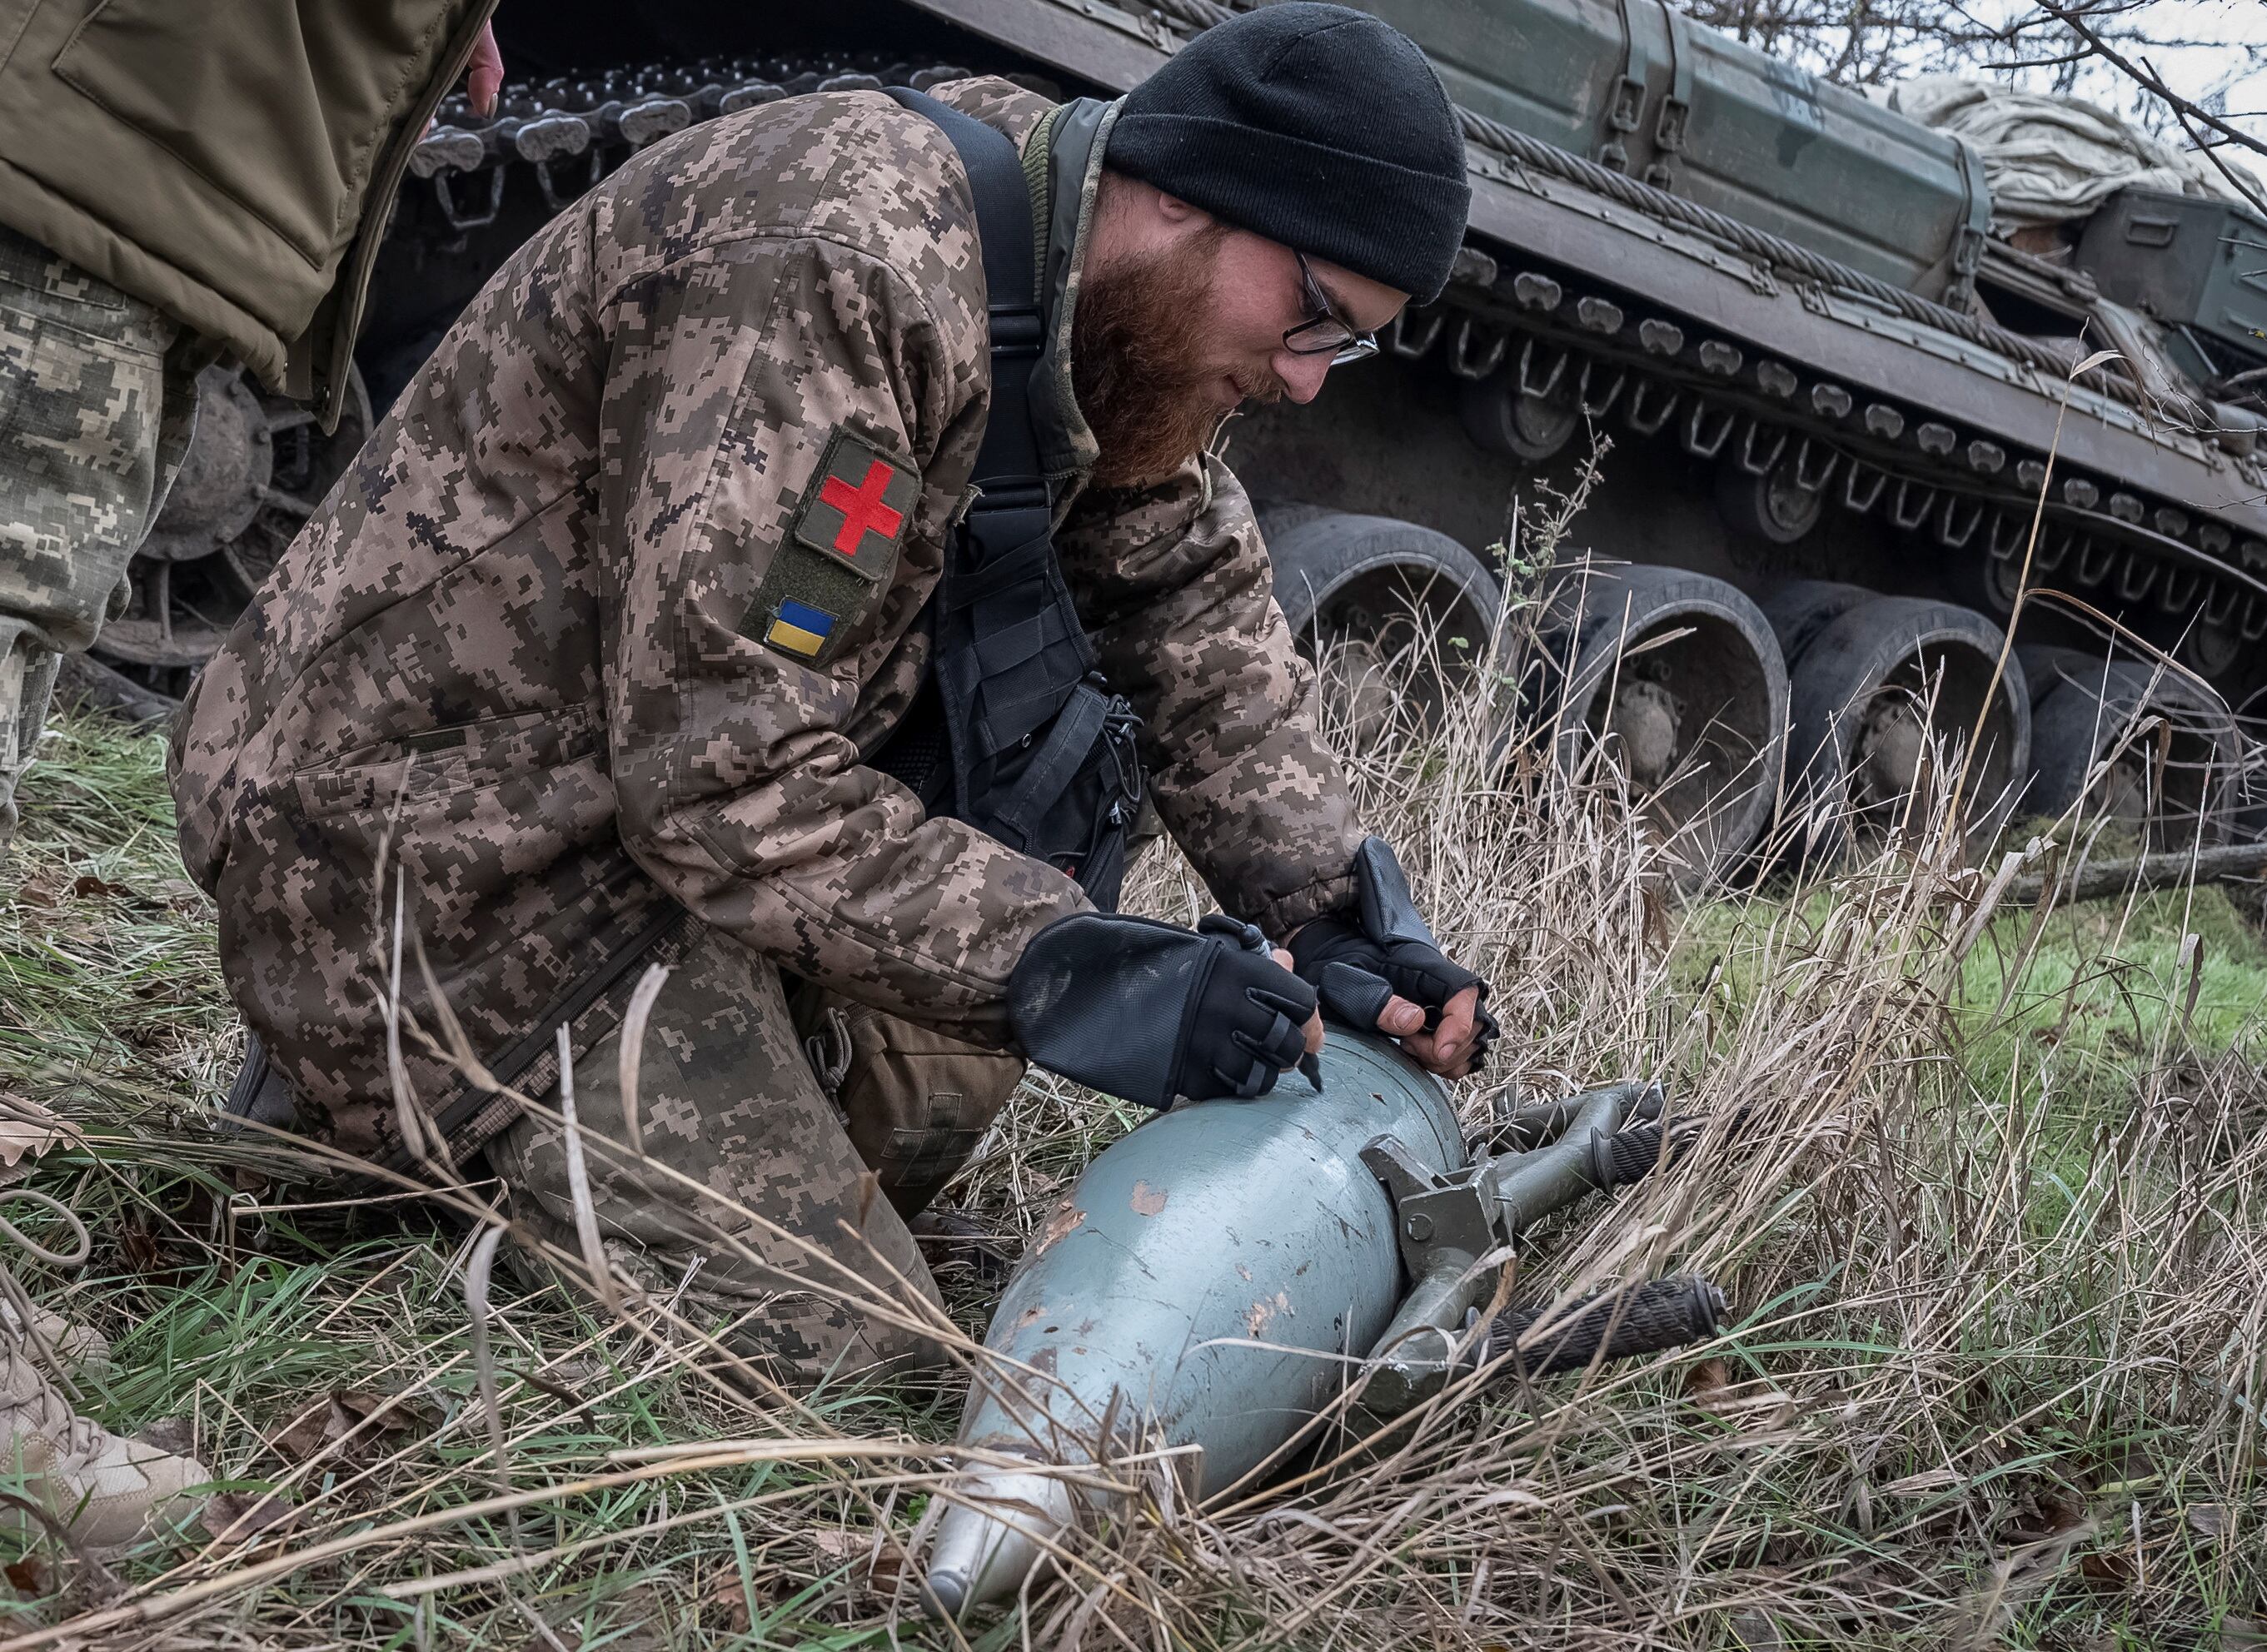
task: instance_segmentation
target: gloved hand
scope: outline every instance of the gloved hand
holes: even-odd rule
[[[1111,1095],[1163,1109],[1180,1095],[1194,1100],[1264,1095],[1307,1051],[1305,1027],[1317,1011],[1315,990],[1276,962],[1254,928],[1219,915],[1205,917],[1195,931],[1122,914],[1082,913],[1050,924],[1030,943],[1009,978],[1009,1024],[1024,1055],[1043,1068]]]
[[[1484,1006],[1489,986],[1479,976],[1445,957],[1416,908],[1405,874],[1388,844],[1373,836],[1365,841],[1354,863],[1360,899],[1354,910],[1316,918],[1298,930],[1289,942],[1295,973],[1316,987],[1321,1005],[1330,1014],[1358,1028],[1378,1027],[1390,1001],[1398,996],[1423,1010],[1427,1031],[1437,1030],[1451,1002],[1468,989],[1476,989],[1468,1064],[1461,1049],[1455,1059],[1462,1071],[1477,1071],[1500,1027]]]

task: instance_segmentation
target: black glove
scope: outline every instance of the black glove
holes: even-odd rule
[[[1023,1052],[1038,1065],[1106,1093],[1163,1109],[1180,1095],[1194,1100],[1263,1095],[1305,1054],[1304,1027],[1317,1007],[1314,989],[1274,962],[1259,931],[1222,916],[1207,917],[1194,931],[1131,916],[1083,912],[1053,923],[1029,943],[1009,983],[1009,1022]]]
[[[1301,928],[1289,942],[1296,974],[1317,988],[1322,1006],[1332,1016],[1363,1031],[1374,1029],[1390,997],[1398,995],[1425,1010],[1427,1030],[1436,1030],[1448,1001],[1470,986],[1480,989],[1471,1055],[1475,1070],[1500,1028],[1484,1007],[1489,984],[1474,972],[1449,961],[1440,950],[1413,902],[1405,875],[1388,844],[1373,836],[1365,841],[1353,863],[1360,895],[1355,911],[1318,917]]]

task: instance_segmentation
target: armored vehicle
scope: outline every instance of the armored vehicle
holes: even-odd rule
[[[1461,114],[1475,191],[1465,251],[1441,301],[1400,318],[1379,361],[1334,374],[1313,407],[1262,409],[1233,427],[1230,457],[1261,506],[1286,612],[1317,647],[1390,653],[1412,603],[1485,647],[1513,507],[1598,468],[1575,537],[1601,561],[1551,612],[1558,675],[1545,693],[1570,763],[1603,748],[1700,870],[1745,853],[1773,817],[1838,799],[1849,830],[1891,819],[1926,775],[1933,733],[1974,747],[1973,818],[1986,828],[2016,803],[2058,808],[2087,791],[2171,843],[2225,836],[2238,814],[2239,710],[2267,681],[2267,219],[2220,201],[2126,190],[2051,246],[1994,238],[1989,183],[1973,148],[1698,26],[1662,0],[1371,0],[1429,53]],[[353,405],[335,432],[223,369],[208,379],[194,457],[142,559],[135,610],[104,634],[109,657],[158,688],[179,690],[369,428],[489,273],[535,228],[632,153],[692,124],[782,96],[1000,72],[1061,94],[1116,94],[1229,12],[1214,0],[848,0],[827,7],[505,0],[496,23],[512,79],[492,121],[452,102],[418,146],[379,259]],[[2024,568],[2034,588],[2017,651],[2001,647]],[[2108,663],[2109,620],[2127,640]]]

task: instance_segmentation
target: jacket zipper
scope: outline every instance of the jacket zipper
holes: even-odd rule
[[[447,67],[422,94],[378,167],[341,280],[342,293],[325,376],[319,420],[326,435],[334,432],[341,416],[356,342],[379,245],[385,238],[403,175],[434,112],[462,77],[481,32],[492,17],[499,0],[477,0],[465,28],[444,58]]]

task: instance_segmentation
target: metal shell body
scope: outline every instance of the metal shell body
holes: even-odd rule
[[[1466,1149],[1443,1087],[1383,1041],[1332,1027],[1322,1056],[1322,1093],[1288,1072],[1266,1099],[1186,1105],[1147,1122],[1098,1155],[1053,1214],[1009,1283],[986,1341],[1004,1360],[979,1369],[959,1437],[964,1444],[1060,1465],[1091,1461],[1106,1420],[1119,1445],[1143,1438],[1202,1448],[1192,1480],[1199,1495],[1218,1490],[1261,1465],[1334,1396],[1390,1319],[1405,1288],[1390,1198],[1360,1158],[1370,1140],[1389,1134],[1427,1167],[1445,1173],[1466,1162]],[[979,1470],[963,1477],[931,1557],[931,1591],[946,1611],[1012,1590],[1070,1512],[1067,1495],[1033,1496],[1031,1476]]]

